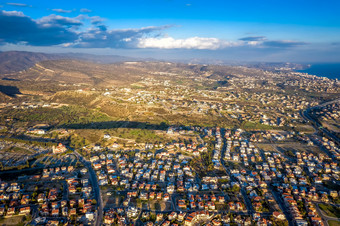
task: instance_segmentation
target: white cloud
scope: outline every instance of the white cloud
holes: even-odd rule
[[[86,8],[82,8],[81,7],[80,12],[85,13],[89,13],[93,11],[91,10]]]
[[[250,46],[257,46],[262,45],[263,42],[261,41],[249,41],[244,43],[248,44]]]
[[[138,43],[137,46],[139,48],[148,48],[171,49],[202,49],[200,50],[206,49],[210,50],[223,49],[229,47],[237,46],[241,45],[241,42],[234,42],[223,40],[216,38],[191,37],[190,38],[182,39],[175,39],[171,37],[165,37],[161,38],[140,38]]]
[[[53,9],[51,10],[56,12],[63,13],[71,13],[72,11],[72,10],[58,9]]]
[[[26,16],[22,13],[24,12],[16,11],[7,11],[1,10],[1,11],[0,13],[5,16],[15,16],[20,17],[24,17]]]
[[[56,26],[69,26],[67,27],[74,26],[80,26],[83,24],[78,18],[64,17],[59,15],[51,14],[51,15],[44,17],[38,20],[36,20],[38,24],[45,27]]]
[[[26,7],[32,7],[32,6],[27,4],[21,3],[6,3],[6,4],[11,6]]]

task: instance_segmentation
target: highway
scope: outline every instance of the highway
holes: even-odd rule
[[[86,166],[89,171],[91,184],[92,184],[95,196],[95,198],[97,201],[98,210],[97,213],[96,221],[95,225],[98,226],[103,225],[101,224],[103,217],[103,202],[99,187],[98,182],[95,171],[94,171],[90,162],[85,159],[75,150],[74,151],[74,152],[82,163]]]
[[[309,108],[303,111],[300,111],[301,116],[307,121],[310,121],[315,129],[316,131],[320,131],[325,134],[328,138],[332,140],[338,145],[340,145],[340,139],[330,131],[322,126],[320,123],[315,120],[310,116],[310,112],[315,109],[321,107],[326,106],[326,105],[338,102],[340,102],[340,98],[337,99],[332,101],[326,102],[322,104]]]
[[[333,133],[327,129],[323,127],[320,123],[310,116],[310,112],[315,109],[323,107],[329,104],[340,102],[340,98],[333,100],[307,109],[303,111],[300,111],[300,114],[304,120],[311,122],[315,130],[321,132],[331,140],[338,145],[340,145],[340,139]],[[319,204],[316,204],[316,208],[318,215],[322,218],[323,222],[326,226],[328,226],[328,220],[339,220],[338,218],[334,218],[324,215],[322,211],[320,209],[318,205]]]

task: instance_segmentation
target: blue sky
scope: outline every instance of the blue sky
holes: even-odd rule
[[[202,0],[129,0],[122,1],[102,0],[91,1],[87,0],[60,0],[56,1],[36,0],[5,1],[0,0],[0,51],[21,50],[47,52],[82,52],[100,54],[113,54],[142,57],[155,57],[163,59],[182,59],[199,58],[216,59],[226,61],[279,61],[302,62],[340,62],[340,1],[336,0],[315,1],[287,0],[230,1]]]

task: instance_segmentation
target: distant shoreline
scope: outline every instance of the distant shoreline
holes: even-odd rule
[[[340,63],[313,63],[315,64],[310,64],[310,67],[307,68],[302,70],[295,70],[298,72],[307,73],[313,75],[315,75],[321,77],[326,77],[332,79],[340,79]]]

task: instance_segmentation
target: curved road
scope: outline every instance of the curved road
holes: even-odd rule
[[[300,111],[301,116],[307,121],[313,122],[312,123],[312,124],[316,131],[320,131],[324,133],[329,138],[339,145],[340,145],[340,139],[330,131],[322,126],[321,124],[312,118],[309,114],[310,112],[316,108],[322,107],[333,103],[340,102],[340,98],[337,99],[332,101],[326,102],[320,105],[315,106],[307,109],[303,111]]]
[[[321,124],[312,118],[309,114],[311,111],[317,108],[325,106],[329,104],[340,102],[340,98],[339,98],[332,101],[326,102],[322,104],[309,108],[303,111],[300,111],[301,116],[307,121],[313,122],[312,123],[312,124],[316,131],[320,131],[324,133],[329,139],[333,140],[336,144],[340,145],[340,139],[330,131],[322,126]],[[340,220],[337,218],[330,217],[324,214],[319,207],[317,203],[316,205],[316,210],[319,216],[322,218],[325,225],[328,226],[328,220]]]
[[[323,220],[326,226],[330,225],[328,223],[329,220],[331,220],[339,221],[339,225],[340,223],[340,219],[335,217],[331,217],[325,214],[320,208],[316,202],[315,207],[316,205],[316,210],[318,214]]]

